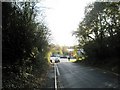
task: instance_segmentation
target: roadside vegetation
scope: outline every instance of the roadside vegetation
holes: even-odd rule
[[[79,48],[83,48],[84,52],[83,57],[85,57],[85,59],[79,62],[81,62],[89,65],[101,67],[105,69],[107,69],[113,71],[117,73],[120,73],[118,69],[118,65],[120,58],[119,51],[120,53],[120,2],[94,2],[96,3],[89,4],[85,9],[85,15],[84,19],[80,22],[78,29],[73,33],[77,38],[79,42]]]
[[[49,44],[50,32],[47,27],[43,21],[42,11],[40,8],[39,10],[41,10],[39,14],[37,13],[38,11],[38,9],[36,7],[36,3],[28,2],[3,2],[2,5],[2,83],[3,89],[8,88],[40,88],[42,87],[45,75],[45,73],[47,70],[49,66],[48,58],[49,54]],[[37,16],[42,17],[38,20]]]

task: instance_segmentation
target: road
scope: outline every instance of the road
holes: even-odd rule
[[[58,76],[58,80],[60,88],[117,88],[119,87],[120,89],[119,83],[120,85],[120,78],[119,76],[107,71],[104,71],[100,69],[89,67],[84,66],[76,63],[72,63],[67,61],[65,62],[66,61],[62,62],[61,62],[57,64],[56,65],[58,69],[59,74]],[[119,82],[118,80],[119,78]]]
[[[0,62],[0,90],[2,89],[2,66]]]

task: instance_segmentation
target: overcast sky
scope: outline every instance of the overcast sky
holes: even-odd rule
[[[52,42],[56,44],[62,45],[66,45],[68,46],[77,44],[77,41],[75,37],[73,35],[72,37],[72,32],[77,29],[79,23],[82,19],[84,16],[84,12],[85,6],[89,3],[93,1],[96,1],[94,0],[42,0],[42,6],[44,7],[48,7],[45,9],[45,13],[46,17],[45,20],[48,26],[48,27],[51,31],[52,35],[52,40],[53,38]]]

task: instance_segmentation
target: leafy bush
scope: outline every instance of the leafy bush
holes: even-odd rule
[[[48,41],[49,37],[50,34],[48,29],[44,24],[44,23],[39,22],[39,24],[36,20],[37,13],[36,10],[35,3],[29,2],[23,2],[15,3],[17,2],[11,3],[7,2],[3,2],[2,5],[2,29],[2,53],[3,79],[3,88],[35,88],[40,87],[41,83],[41,76],[43,73],[47,68],[48,64],[47,56],[49,49],[48,47],[49,45]]]

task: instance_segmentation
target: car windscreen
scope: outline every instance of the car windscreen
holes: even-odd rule
[[[70,59],[76,59],[76,57],[70,57]]]
[[[68,58],[66,57],[62,56],[64,57],[59,57],[62,58]]]
[[[49,56],[52,57],[57,57],[55,55],[51,55],[53,56]]]

